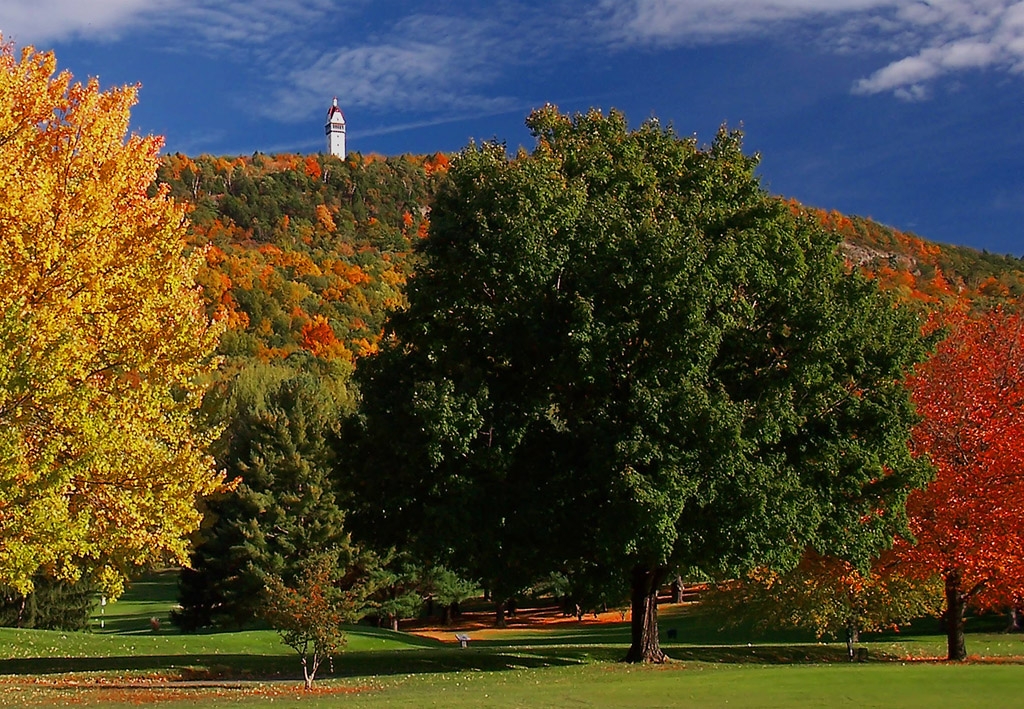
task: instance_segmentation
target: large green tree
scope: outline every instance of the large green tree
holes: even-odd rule
[[[926,350],[915,317],[897,308],[869,282],[843,267],[835,239],[764,191],[755,175],[757,159],[743,153],[739,134],[722,130],[706,149],[651,120],[632,132],[620,113],[565,116],[549,106],[528,117],[537,146],[510,159],[503,144],[471,145],[458,156],[432,211],[430,236],[422,245],[424,262],[408,285],[409,306],[392,317],[380,354],[361,365],[363,460],[375,473],[362,475],[360,496],[379,529],[412,530],[470,575],[509,589],[551,569],[598,578],[616,574],[630,582],[633,632],[628,661],[664,661],[657,634],[657,592],[670,569],[687,566],[713,572],[759,566],[788,568],[809,548],[863,560],[905,525],[904,501],[909,488],[923,483],[927,470],[909,455],[906,441],[914,414],[900,376]]]

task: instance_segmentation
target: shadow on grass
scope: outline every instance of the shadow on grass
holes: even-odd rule
[[[299,661],[296,654],[265,656],[239,654],[209,654],[205,655],[142,655],[127,657],[23,658],[0,660],[0,675],[40,676],[73,673],[150,673],[178,679],[283,679],[301,677]],[[554,666],[574,665],[596,659],[580,652],[556,653],[502,652],[454,648],[404,650],[391,652],[373,651],[344,652],[335,658],[333,677],[348,677],[476,671],[494,672]],[[614,653],[616,660],[622,653],[617,649]]]
[[[289,656],[263,656],[239,654],[209,654],[205,655],[152,655],[89,657],[58,657],[16,658],[0,660],[0,674],[37,676],[70,673],[107,672],[156,672],[162,674],[173,675],[201,670],[209,675],[226,677],[273,676],[293,658]]]
[[[471,642],[471,648],[427,647],[388,651],[375,650],[343,652],[335,659],[333,677],[355,677],[471,671],[494,672],[623,660],[625,645],[554,645],[547,643],[525,643],[519,646]],[[287,679],[300,677],[297,655],[202,654],[184,655],[142,655],[125,657],[25,658],[0,660],[0,675],[40,676],[69,673],[149,673],[165,676],[169,679]],[[664,649],[673,660],[721,664],[773,664],[838,663],[846,661],[845,648],[833,645],[778,645],[722,646],[665,645]],[[895,660],[878,652],[870,656],[872,660]]]
[[[349,628],[349,634],[377,641],[397,641],[406,647],[343,651],[336,659],[331,677],[357,677],[473,671],[492,672],[623,660],[630,638],[629,623],[587,624],[556,629],[513,631],[508,635],[473,638],[465,649],[426,637],[363,626]],[[663,649],[676,661],[716,664],[775,664],[846,663],[845,646],[817,644],[808,632],[773,630],[766,634],[749,627],[723,628],[721,623],[695,613],[691,606],[669,606],[660,611]],[[264,654],[248,653],[238,644],[225,648],[229,652],[213,653],[197,644],[200,653],[154,654],[129,656],[16,658],[0,660],[0,674],[34,677],[70,673],[145,673],[173,679],[293,679],[301,677],[298,657],[284,646]],[[118,604],[107,607],[106,628],[98,634],[127,635],[150,634],[149,617],[164,618],[176,595],[176,573],[163,572],[136,583]],[[869,661],[890,661],[899,659],[883,646],[888,639],[906,644],[910,638],[878,634],[867,645]],[[178,635],[178,631],[163,625],[157,635]],[[225,635],[233,631],[211,630],[194,635]],[[935,620],[923,627],[935,628]]]

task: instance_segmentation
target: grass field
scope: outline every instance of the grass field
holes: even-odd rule
[[[330,669],[325,667],[313,693],[302,692],[297,656],[269,630],[181,635],[167,621],[175,595],[173,574],[165,573],[135,584],[121,602],[106,605],[89,634],[0,629],[0,707],[94,706],[235,707],[493,706],[498,707],[626,706],[665,707],[929,707],[1016,706],[1024,676],[1024,637],[975,631],[967,637],[972,661],[958,666],[936,661],[945,651],[935,621],[926,621],[908,633],[868,637],[869,662],[852,664],[844,661],[845,646],[819,643],[800,633],[779,633],[760,640],[741,631],[722,632],[685,607],[666,606],[660,614],[664,648],[676,661],[663,667],[635,667],[619,663],[629,642],[627,622],[564,622],[516,627],[504,631],[473,629],[469,648],[459,649],[452,633],[434,633],[434,638],[362,627],[351,628],[347,646]],[[669,628],[676,630],[678,640],[664,640]],[[149,619],[160,619],[160,629],[154,632]]]

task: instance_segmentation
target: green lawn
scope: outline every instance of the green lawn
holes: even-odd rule
[[[173,574],[164,574],[134,585],[121,602],[107,605],[90,634],[0,629],[0,706],[50,707],[70,704],[121,707],[156,704],[174,709],[187,706],[236,707],[490,706],[501,707],[585,706],[872,707],[1015,706],[1024,677],[1024,637],[977,631],[968,635],[968,651],[977,659],[961,666],[917,659],[941,657],[945,644],[934,620],[921,622],[908,633],[868,637],[869,662],[845,663],[843,645],[819,643],[801,633],[778,633],[759,639],[739,630],[721,632],[698,615],[673,606],[662,611],[663,645],[676,662],[663,667],[635,667],[618,663],[628,644],[628,624],[569,626],[552,629],[478,633],[467,648],[401,633],[362,627],[350,629],[347,646],[330,671],[324,667],[318,693],[303,694],[297,657],[269,630],[182,635],[168,623],[168,612],[174,601]],[[160,618],[161,628],[154,633],[149,618]],[[679,640],[665,641],[668,629],[674,629]]]

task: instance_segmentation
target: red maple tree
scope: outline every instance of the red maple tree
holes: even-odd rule
[[[949,660],[965,660],[964,622],[966,607],[986,608],[1007,607],[1024,597],[1024,317],[998,310],[974,319],[961,314],[946,315],[944,324],[952,331],[930,360],[919,367],[908,382],[922,420],[913,433],[913,445],[917,453],[929,455],[936,469],[936,479],[925,489],[912,494],[907,505],[916,545],[905,544],[898,550],[908,569],[922,575],[940,574],[945,586],[945,620]]]

